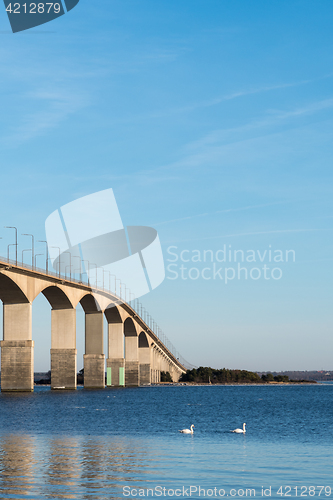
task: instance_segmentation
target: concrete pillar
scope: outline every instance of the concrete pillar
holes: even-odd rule
[[[20,304],[4,304],[3,309],[3,335],[4,339],[1,343],[1,391],[23,391],[32,392],[34,385],[34,343],[32,340],[32,303],[22,303]]]
[[[76,389],[77,383],[77,361],[76,338],[76,309],[52,309],[51,314],[51,389]]]
[[[160,383],[161,381],[161,356],[159,350],[156,352],[157,358],[157,383]]]
[[[125,386],[139,386],[140,384],[139,362],[138,343],[138,336],[125,336],[125,355],[126,359],[125,364],[126,369],[125,372]]]
[[[151,383],[151,366],[150,357],[151,357],[150,350],[152,350],[148,347],[139,347],[139,369],[140,381],[140,385],[150,385]]]
[[[152,383],[154,383],[154,385],[157,381],[157,379],[156,372],[157,374],[156,365],[156,349],[157,348],[153,347],[151,349],[151,361],[152,371],[151,369],[152,377]]]
[[[154,369],[155,375],[155,383],[158,383],[158,352],[156,348],[155,347],[154,354],[154,365],[155,371]]]
[[[125,369],[124,346],[124,342],[123,323],[108,323],[108,348],[107,371],[107,386],[125,386]]]
[[[164,354],[161,354],[161,371],[167,372],[168,371],[168,367],[166,362],[166,358]]]
[[[103,352],[104,348],[103,333],[103,321],[104,317],[103,312],[85,313],[85,344],[84,367],[84,388],[105,388],[105,356]]]

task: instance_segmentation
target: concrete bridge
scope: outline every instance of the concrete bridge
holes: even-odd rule
[[[161,371],[170,372],[173,381],[178,381],[181,374],[186,372],[185,368],[132,307],[129,303],[124,302],[116,295],[101,289],[93,289],[87,284],[14,263],[10,263],[0,257],[0,298],[3,303],[3,341],[1,341],[1,391],[33,391],[34,383],[34,342],[32,338],[32,303],[41,292],[46,297],[51,309],[51,389],[76,389],[77,369],[76,332],[76,306],[80,303],[85,313],[84,386],[88,388],[105,388],[104,323],[104,315],[107,321],[108,349],[106,362],[107,386],[137,386],[160,382]]]

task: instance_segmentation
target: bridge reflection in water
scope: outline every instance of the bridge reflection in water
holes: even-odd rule
[[[0,437],[0,497],[17,499],[30,498],[82,499],[89,498],[99,499],[114,498],[123,498],[121,493],[123,485],[136,478],[138,483],[145,482],[145,473],[150,473],[155,463],[147,449],[147,442],[136,438],[116,437],[99,437],[79,436],[57,437],[9,435]]]
[[[76,306],[80,303],[85,313],[84,387],[89,388],[105,388],[105,360],[106,362],[107,386],[137,386],[160,382],[161,372],[169,372],[173,381],[177,381],[186,370],[179,358],[159,337],[154,330],[154,323],[146,322],[142,317],[142,309],[129,302],[125,302],[116,294],[104,289],[94,289],[88,284],[24,265],[0,258],[0,298],[3,303],[3,341],[1,341],[1,391],[33,391],[34,383],[34,342],[32,338],[32,303],[40,293],[45,296],[51,307],[51,389],[76,389],[77,360],[76,339]],[[104,352],[104,316],[107,320],[108,352],[106,361]]]

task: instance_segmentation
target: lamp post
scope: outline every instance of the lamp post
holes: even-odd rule
[[[35,260],[34,265],[35,263],[35,269],[37,267],[36,264],[36,260],[37,256],[40,256],[45,254],[40,254],[42,253],[38,254],[35,254]]]
[[[108,273],[109,271],[109,291],[111,291],[110,278],[110,276],[113,276],[115,279],[115,294],[116,292],[116,282],[117,278],[116,280],[116,275],[112,274],[109,270]]]
[[[119,281],[120,285],[119,286],[121,291],[121,280],[117,278],[115,280],[115,295],[117,295],[116,288],[116,282]],[[119,296],[120,298],[120,295]]]
[[[60,279],[60,247],[55,246],[51,246],[50,248],[54,248],[58,249],[59,253],[58,262],[58,275]]]
[[[125,284],[120,281],[120,298],[122,301],[122,294],[121,293],[122,289],[122,285],[125,286],[126,289],[126,287]]]
[[[87,281],[89,284],[89,274],[87,272],[87,268],[89,269],[89,261],[87,260],[83,260],[82,259],[81,264],[83,264],[84,273],[83,271],[82,275],[85,274],[87,275]],[[88,266],[86,267],[85,263],[87,262],[88,264]]]
[[[15,244],[12,244],[8,245],[7,249],[8,259],[9,262],[9,246],[15,246],[16,248],[16,253],[15,251],[16,259],[15,257],[16,265],[17,267],[17,259],[18,247],[17,232],[17,228],[14,226],[5,226],[5,228],[11,228],[15,230]]]
[[[70,269],[70,274],[69,272],[70,276],[70,282],[71,280],[71,267],[72,266],[69,265],[65,266],[65,277],[66,279],[67,271],[68,266]]]
[[[68,251],[62,252],[65,253],[63,254],[68,253],[70,257],[69,259],[70,263],[69,265],[70,269],[70,274],[69,272],[70,278],[71,281],[71,269],[72,265],[71,260],[71,253]],[[65,277],[66,275],[66,270],[68,266],[68,264],[65,268]]]
[[[88,279],[89,281],[90,273],[90,266],[95,266],[96,270],[96,281],[95,285],[97,289],[97,265],[93,263],[90,264],[89,260],[88,262]]]
[[[103,292],[104,290],[104,273],[106,273],[110,271],[105,271],[103,267],[102,269],[103,275]]]
[[[43,240],[38,240],[38,242],[41,242],[46,244],[46,274],[48,274],[48,259],[49,261],[48,256],[48,246],[47,241]]]
[[[31,236],[32,240],[32,251],[31,249],[32,253],[32,268],[34,268],[34,236],[32,234],[22,233],[22,235]]]
[[[81,259],[80,256],[73,256],[73,258],[78,258],[80,263],[80,269],[79,267],[80,275],[80,281],[82,281],[81,275],[82,275]],[[74,270],[74,275],[75,273],[75,268]]]
[[[31,252],[31,249],[26,249],[22,250],[22,258],[21,260],[23,266],[24,260],[24,252]]]

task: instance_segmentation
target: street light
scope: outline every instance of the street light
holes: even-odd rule
[[[89,260],[88,262],[88,280],[89,282],[90,274],[90,266],[95,266],[96,270],[96,283],[95,285],[97,289],[97,265],[93,263],[90,264]]]
[[[89,270],[89,261],[87,260],[83,260],[82,259],[81,264],[83,264],[84,273],[83,271],[82,275],[85,274],[87,275],[87,281],[89,284],[89,274],[87,272],[87,267],[85,266],[85,262],[87,262],[88,264],[88,268]]]
[[[66,280],[67,270],[68,266],[70,269],[70,274],[69,272],[70,276],[70,282],[71,280],[71,267],[72,266],[69,265],[65,266],[65,278]]]
[[[80,269],[79,267],[80,275],[80,281],[82,281],[82,275],[81,277],[82,273],[81,260],[80,256],[73,256],[73,258],[78,258],[80,263]],[[74,275],[75,273],[75,268],[74,270]]]
[[[115,295],[116,293],[116,282],[117,278],[116,280],[116,275],[113,274],[109,271],[108,270],[109,274],[109,291],[111,292],[110,277],[111,276],[113,276],[115,279]]]
[[[34,266],[34,236],[31,234],[22,233],[22,235],[31,236],[32,240],[32,251],[31,249],[32,253],[32,269]]]
[[[126,290],[126,288],[125,284],[120,281],[120,298],[122,301],[122,297],[121,290],[122,290],[121,286],[122,284],[125,288]]]
[[[48,256],[48,246],[47,241],[43,240],[38,240],[38,242],[41,242],[46,244],[46,274],[48,274],[48,259],[49,261]]]
[[[104,273],[108,272],[110,271],[105,271],[103,267],[102,269],[103,275],[103,292],[104,290]]]
[[[121,290],[121,280],[117,278],[115,280],[115,295],[117,295],[116,288],[116,282],[119,281],[120,285],[119,284],[120,288],[120,292]],[[121,294],[122,293],[120,293],[119,298]]]
[[[29,249],[26,249],[22,250],[22,257],[21,262],[22,260],[22,266],[24,262],[23,263],[24,256],[24,252],[30,252],[33,250]]]
[[[36,264],[36,260],[37,256],[45,255],[43,254],[39,253],[41,254],[35,254],[35,269],[37,267]]]
[[[55,246],[51,246],[50,248],[54,248],[58,249],[59,253],[58,262],[58,275],[60,279],[60,247]]]
[[[70,278],[71,281],[71,266],[72,268],[71,259],[71,253],[68,251],[66,251],[62,253],[65,253],[63,254],[68,253],[70,257],[69,261],[70,259],[70,265],[69,263],[70,270],[70,274],[69,272]],[[68,266],[68,264],[65,268],[65,277],[66,275],[66,270]]]
[[[12,244],[8,245],[7,250],[8,260],[9,262],[9,246],[15,246],[16,248],[16,254],[15,252],[16,258],[15,257],[16,263],[16,267],[17,265],[17,255],[18,249],[17,232],[17,228],[14,226],[3,226],[6,228],[10,228],[15,229],[15,244]]]

